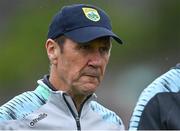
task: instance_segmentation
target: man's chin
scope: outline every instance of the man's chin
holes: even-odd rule
[[[81,89],[83,93],[84,94],[88,95],[94,93],[98,87],[97,85],[91,84],[87,84],[83,86],[82,87]]]
[[[76,91],[80,96],[80,94],[83,95],[88,95],[94,93],[97,89],[99,85],[99,82],[98,81],[92,82],[86,81],[81,82],[73,83],[73,84],[72,88],[73,86],[75,91],[76,89],[75,93]]]

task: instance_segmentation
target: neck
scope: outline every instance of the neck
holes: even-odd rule
[[[58,76],[56,73],[56,71],[55,71],[52,69],[51,69],[49,78],[49,82],[53,85],[56,90],[67,91],[68,89],[68,88],[64,83],[63,81],[62,83],[62,81]]]
[[[81,95],[83,94],[79,95],[81,94],[71,95],[71,93],[68,93],[71,97],[73,101],[78,112],[79,112],[81,108],[85,101],[87,101],[92,95],[93,94],[85,95]]]
[[[74,103],[78,112],[79,112],[81,107],[83,103],[86,99],[88,97],[82,96],[78,96],[80,95],[74,96],[70,95],[73,100]]]

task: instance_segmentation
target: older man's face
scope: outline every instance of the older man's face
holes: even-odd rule
[[[64,88],[68,89],[68,92],[73,95],[87,95],[92,93],[96,90],[103,78],[105,72],[106,66],[107,65],[109,60],[111,47],[111,43],[109,37],[103,37],[105,38],[100,38],[84,44],[79,44],[67,38],[63,46],[63,50],[59,55],[57,61],[57,73],[59,80],[59,81]]]

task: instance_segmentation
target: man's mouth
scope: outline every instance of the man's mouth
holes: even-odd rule
[[[101,74],[97,71],[93,71],[89,72],[86,72],[82,73],[82,76],[97,77],[98,79],[100,75]]]
[[[83,76],[96,77],[98,78],[99,76],[96,74],[83,74]]]
[[[86,76],[93,80],[93,79],[97,79],[100,83],[100,77],[101,75],[100,70],[96,69],[93,69],[87,68],[83,70],[82,71],[80,75],[81,76]]]
[[[88,77],[94,81],[93,79],[95,79],[99,81],[100,81],[100,77],[99,73],[93,72],[94,73],[90,72],[92,73],[85,73],[81,74],[82,78],[83,76]]]

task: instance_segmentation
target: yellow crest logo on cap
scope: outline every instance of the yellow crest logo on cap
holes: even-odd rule
[[[83,8],[82,9],[85,15],[89,20],[94,21],[96,22],[100,20],[100,17],[96,9],[85,7]]]

